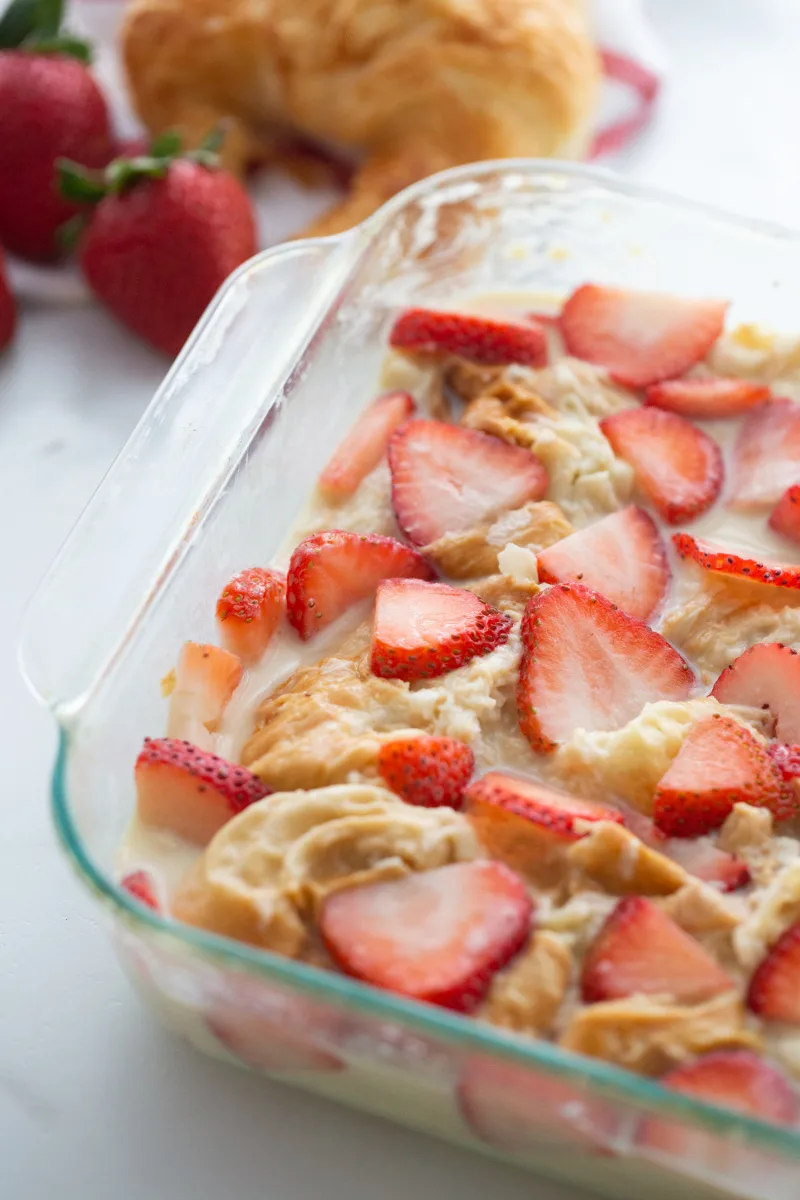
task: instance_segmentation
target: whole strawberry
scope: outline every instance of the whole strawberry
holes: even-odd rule
[[[256,230],[250,201],[245,190],[233,176],[219,168],[215,149],[219,139],[210,139],[200,150],[181,156],[179,136],[166,132],[152,144],[149,156],[114,160],[103,173],[88,174],[67,161],[60,164],[61,187],[70,198],[95,205],[80,239],[79,256],[82,271],[95,294],[121,321],[153,346],[172,356],[177,354],[221,284],[231,272],[256,252]]]
[[[10,343],[13,336],[16,324],[16,305],[6,277],[2,252],[0,252],[0,352]]]
[[[77,210],[58,190],[54,169],[55,160],[63,155],[90,167],[101,167],[112,157],[113,145],[107,106],[101,91],[87,68],[88,47],[60,30],[62,0],[14,0],[0,22],[0,242],[16,254],[39,262],[54,259],[63,252],[56,233]]]

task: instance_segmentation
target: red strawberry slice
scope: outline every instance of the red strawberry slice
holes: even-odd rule
[[[776,503],[787,488],[800,481],[800,406],[789,399],[781,398],[760,406],[743,421],[734,449],[731,486],[730,508],[743,510],[770,506]]]
[[[328,896],[323,904],[319,926],[327,949],[342,970],[373,985],[464,1013],[473,1010],[484,996],[493,975],[521,949],[531,932],[533,905],[525,885],[515,873],[499,862],[478,861],[453,864],[389,881],[341,890]]]
[[[513,622],[510,617],[491,607],[469,591],[438,583],[393,579],[380,584],[377,593],[372,643],[371,668],[374,675],[411,681],[445,674],[492,650],[506,642]]]
[[[470,747],[457,739],[422,735],[394,739],[381,745],[378,755],[378,770],[385,784],[410,804],[426,807],[448,806],[457,809],[461,808],[464,792],[474,769],[474,756]]]
[[[252,1069],[273,1073],[302,1072],[334,1072],[343,1069],[345,1064],[339,1059],[315,1045],[308,1036],[293,1028],[288,1028],[285,1021],[255,1012],[242,1011],[232,1008],[221,1008],[206,1019],[213,1035],[221,1041],[228,1052]]]
[[[407,392],[393,391],[379,397],[365,410],[337,449],[320,476],[319,487],[326,497],[334,501],[343,499],[353,494],[366,476],[370,474],[384,457],[391,437],[395,430],[415,412],[414,400]]]
[[[589,284],[578,288],[566,302],[561,315],[561,328],[569,354],[607,368],[615,382],[638,389],[680,375],[704,358],[722,331],[727,304],[719,301],[687,299],[664,294],[603,287]]]
[[[655,408],[626,409],[603,419],[599,425],[615,453],[633,467],[637,487],[667,523],[676,524],[699,515],[711,506],[721,491],[724,472],[722,454],[716,442],[684,417]]]
[[[287,576],[287,617],[304,642],[321,631],[354,605],[372,596],[381,581],[391,578],[406,577],[429,580],[436,576],[425,558],[416,551],[389,537],[333,530],[312,535],[299,544],[292,555]]]
[[[686,533],[675,533],[672,540],[680,556],[694,560],[705,570],[746,579],[774,586],[795,589],[800,588],[800,566],[756,560],[744,557]]]
[[[683,838],[698,837],[720,827],[737,803],[769,808],[778,818],[785,817],[787,804],[781,778],[766,750],[743,725],[727,717],[713,716],[697,723],[689,730],[677,755],[656,788],[653,814],[656,827],[669,836]]]
[[[800,810],[800,745],[794,744],[789,745],[778,743],[771,743],[767,748],[767,752],[778,772],[783,784],[784,809],[781,815],[787,817],[796,816]]]
[[[144,870],[139,870],[126,874],[120,881],[120,887],[124,889],[142,904],[158,912],[162,912],[162,907],[158,897],[155,881],[150,873]]]
[[[216,615],[221,638],[227,650],[236,655],[245,665],[252,665],[262,657],[285,612],[286,577],[275,571],[257,567],[244,570],[232,578],[223,590],[217,602]]]
[[[539,578],[545,582],[580,583],[598,592],[631,615],[646,621],[655,612],[664,597],[670,578],[665,546],[652,518],[641,509],[631,505],[602,519],[554,544],[538,555]]]
[[[392,479],[392,502],[399,525],[412,543],[423,546],[446,534],[468,530],[501,512],[544,497],[548,484],[547,472],[539,459],[528,450],[475,430],[434,420],[415,420],[407,423],[395,432],[389,444],[388,456]]]
[[[800,542],[800,486],[794,485],[786,489],[774,508],[768,520],[768,524],[775,532],[791,541]]]
[[[785,931],[770,949],[752,976],[747,997],[747,1004],[752,1011],[769,1020],[774,1020],[800,1025],[800,921]]]
[[[760,643],[743,652],[732,664],[723,670],[710,692],[720,703],[768,709],[775,718],[775,736],[782,742],[800,742],[800,654],[791,648],[778,643]]]
[[[514,363],[532,367],[544,366],[547,362],[547,340],[543,329],[531,319],[523,323],[501,321],[475,315],[416,308],[407,310],[398,317],[390,334],[389,341],[392,348],[418,353],[455,355],[483,365],[505,365]]]
[[[662,852],[682,866],[686,871],[697,878],[716,886],[723,892],[732,892],[750,883],[751,879],[750,872],[745,862],[734,855],[721,850],[706,840],[686,840],[674,838],[663,842],[659,848]]]
[[[537,312],[532,312],[525,313],[525,319],[546,328],[552,328],[560,332],[560,314]]]
[[[635,995],[661,995],[680,1003],[699,1003],[734,987],[733,981],[698,942],[683,930],[651,900],[640,896],[630,896],[622,899],[615,907],[587,952],[582,968],[581,991],[585,1003],[626,998]]]
[[[704,377],[675,379],[649,386],[646,391],[646,404],[693,419],[713,419],[738,416],[752,408],[770,399],[769,387],[749,380],[729,378]]]
[[[645,704],[661,699],[682,700],[688,697],[696,678],[678,652],[658,633],[621,610],[604,597],[580,585],[557,585],[535,596],[527,605],[521,627],[523,651],[517,693],[520,727],[536,752],[547,752],[568,739],[577,728],[590,731],[618,729],[640,713]]]
[[[169,737],[203,742],[209,732],[216,729],[223,712],[241,679],[243,671],[240,659],[228,651],[213,645],[189,641],[184,644],[175,669],[175,683],[171,693],[167,733]]]
[[[170,738],[146,739],[135,765],[138,817],[144,824],[165,829],[197,845],[206,845],[226,822],[242,810],[270,793],[270,789],[248,770],[186,742]]]

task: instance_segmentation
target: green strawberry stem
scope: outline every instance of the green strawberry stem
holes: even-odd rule
[[[90,47],[86,42],[61,29],[63,14],[63,0],[13,0],[0,20],[0,49],[19,49],[35,53],[68,55],[86,63],[91,59]]]
[[[166,131],[155,137],[150,146],[148,154],[131,158],[116,158],[102,170],[91,170],[65,158],[57,160],[56,166],[60,191],[65,198],[80,204],[93,204],[112,194],[121,194],[142,180],[163,178],[173,162],[182,159],[194,162],[212,170],[220,168],[218,151],[224,138],[224,128],[218,127],[210,133],[196,150],[183,153],[181,135],[175,130]]]

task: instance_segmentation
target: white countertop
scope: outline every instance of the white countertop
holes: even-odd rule
[[[15,639],[26,599],[160,380],[165,366],[92,307],[59,310],[29,307],[23,314],[17,344],[0,366],[0,732],[2,779],[0,854],[0,1193],[9,1200],[312,1200],[354,1200],[436,1195],[441,1200],[471,1200],[490,1193],[493,1200],[580,1200],[579,1195],[414,1134],[213,1063],[161,1030],[128,990],[87,895],[76,885],[55,843],[47,809],[48,782],[55,744],[53,722],[27,694],[16,667]],[[797,154],[796,115],[800,109],[800,7],[795,0],[650,0],[648,8],[670,59],[670,75],[654,128],[618,164],[629,176],[741,212],[800,225],[800,159]]]

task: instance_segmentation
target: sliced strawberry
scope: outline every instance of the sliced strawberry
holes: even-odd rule
[[[311,1039],[296,1029],[287,1027],[284,1021],[254,1012],[240,1011],[232,1008],[221,1008],[206,1019],[213,1035],[221,1041],[228,1052],[252,1069],[274,1073],[310,1071],[329,1073],[343,1069],[345,1064],[339,1059],[315,1045]]]
[[[120,887],[124,889],[142,904],[158,912],[163,909],[159,900],[155,881],[149,872],[142,870],[138,870],[127,874],[120,881]]]
[[[667,523],[674,524],[696,517],[711,506],[721,490],[724,472],[722,454],[716,442],[684,417],[655,408],[626,409],[603,419],[599,425],[615,453],[633,467],[637,487]]]
[[[769,517],[768,524],[775,532],[791,541],[800,542],[800,485],[793,485],[787,489],[776,504]]]
[[[666,996],[679,1003],[699,1003],[733,987],[733,981],[698,942],[684,931],[651,900],[640,896],[628,896],[619,901],[587,952],[583,964],[581,986],[583,1000],[587,1003],[624,998],[638,994]]]
[[[414,420],[397,429],[389,444],[388,455],[392,479],[392,502],[399,525],[412,543],[423,546],[446,534],[464,531],[501,512],[544,497],[548,484],[547,472],[539,459],[528,450],[475,430],[434,420]]]
[[[525,322],[508,322],[475,315],[417,308],[407,310],[398,317],[390,333],[389,342],[393,348],[418,353],[455,355],[483,365],[505,365],[514,363],[532,367],[544,366],[547,362],[547,340],[543,329],[531,319]]]
[[[170,738],[146,739],[135,765],[138,817],[144,824],[165,829],[197,845],[206,845],[225,823],[239,812],[270,793],[270,789],[248,770],[186,742]]]
[[[757,405],[761,404],[770,399],[770,391],[767,386],[745,379],[706,377],[677,379],[651,385],[646,389],[646,404],[693,419],[712,419],[738,416]]]
[[[275,571],[262,568],[249,568],[234,576],[223,590],[217,602],[216,615],[221,638],[227,649],[248,666],[261,658],[285,611],[286,577]]]
[[[780,776],[765,749],[744,726],[727,717],[712,716],[692,726],[685,738],[677,755],[660,781],[655,792],[653,813],[656,826],[670,837],[697,838],[721,826],[737,802],[768,808],[778,817],[786,815],[786,801]]]
[[[424,807],[448,806],[457,809],[461,808],[464,792],[474,769],[474,756],[470,747],[463,742],[453,738],[421,735],[393,739],[382,744],[378,754],[378,770],[385,784],[408,803]]]
[[[693,559],[705,570],[747,579],[756,582],[793,589],[800,588],[800,567],[794,565],[777,563],[746,558],[686,533],[675,533],[672,539],[680,557]]]
[[[546,328],[553,328],[560,331],[560,314],[547,313],[541,312],[529,312],[525,314],[525,319]]]
[[[379,397],[365,410],[335,452],[319,478],[319,488],[330,500],[341,500],[353,494],[366,476],[370,474],[384,457],[391,437],[395,430],[415,412],[414,400],[407,392],[393,391]]]
[[[727,304],[719,301],[687,299],[664,294],[585,285],[576,290],[564,305],[561,317],[561,331],[570,354],[605,367],[615,381],[626,386],[639,388],[680,375],[704,358],[722,331]]]
[[[750,872],[745,862],[739,858],[718,848],[706,840],[687,840],[674,838],[661,845],[661,851],[680,865],[690,874],[703,881],[715,885],[723,892],[732,892],[750,883],[751,879]]]
[[[175,684],[171,693],[167,732],[168,737],[203,742],[211,731],[215,730],[224,710],[240,681],[243,673],[242,663],[237,656],[216,646],[188,641],[183,646],[175,671]]]
[[[759,643],[744,651],[732,664],[723,670],[712,688],[711,695],[724,704],[769,709],[775,720],[775,736],[782,742],[800,742],[800,655],[790,647],[777,643]]]
[[[621,610],[604,597],[580,585],[557,585],[535,596],[527,605],[521,627],[523,651],[517,693],[520,727],[536,752],[545,753],[570,738],[576,728],[590,731],[618,729],[640,713],[645,704],[661,699],[686,700],[695,681],[692,671],[675,649],[658,633]]]
[[[751,978],[747,999],[748,1007],[763,1018],[800,1025],[800,921],[786,930],[769,950]]]
[[[287,577],[287,617],[304,641],[329,625],[352,606],[372,596],[381,581],[391,578],[408,577],[429,580],[435,577],[431,566],[421,554],[390,537],[333,530],[312,535],[300,543],[292,554]]]
[[[770,506],[776,503],[787,488],[800,481],[800,406],[789,399],[781,398],[760,406],[744,420],[734,447],[730,507],[743,510]]]
[[[513,622],[511,618],[488,605],[471,592],[444,584],[394,579],[381,583],[377,591],[371,660],[372,674],[388,678],[411,680],[434,677],[450,672],[506,642]]]
[[[632,616],[647,620],[659,606],[669,583],[670,573],[664,544],[652,518],[641,509],[630,505],[561,540],[538,555],[539,578],[545,582],[580,583],[600,593]]]
[[[395,880],[337,891],[325,898],[319,924],[326,947],[341,969],[378,987],[462,1012],[472,1011],[484,995],[493,975],[521,949],[531,932],[533,907],[524,882],[503,864],[484,860],[452,864]]]
[[[778,772],[783,785],[784,806],[779,819],[792,817],[800,814],[800,745],[794,744],[771,743],[767,748],[767,752]]]

